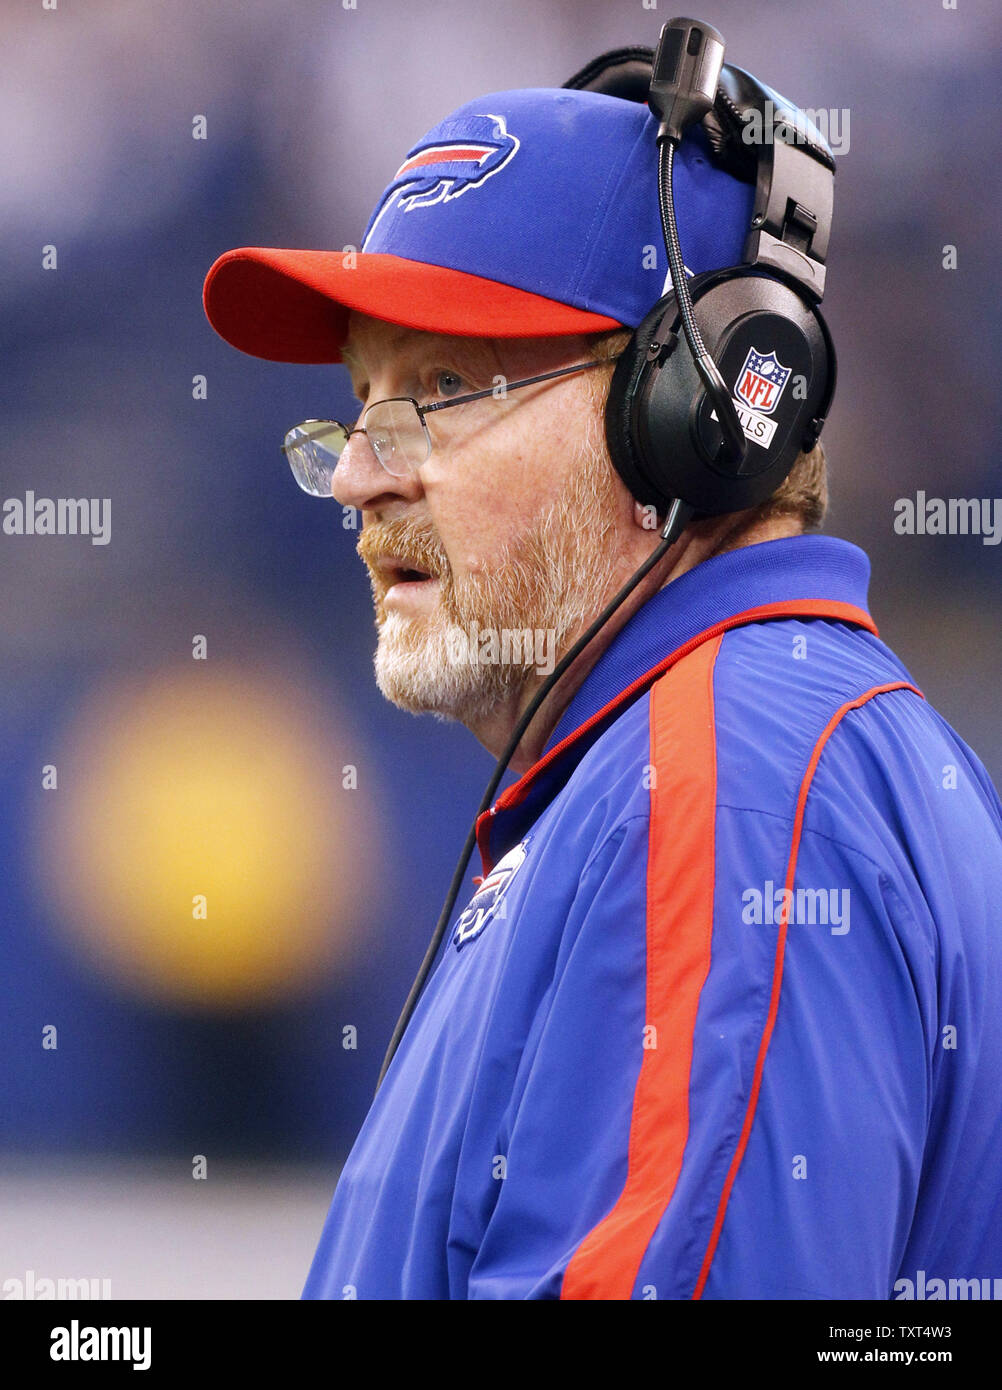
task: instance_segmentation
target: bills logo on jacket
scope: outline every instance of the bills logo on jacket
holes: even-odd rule
[[[776,409],[792,369],[781,365],[774,352],[763,353],[752,347],[737,378],[736,395],[749,408],[763,414],[772,414]]]
[[[507,853],[481,882],[475,895],[459,918],[453,940],[457,950],[480,935],[491,919],[497,915],[504,916],[503,899],[515,875],[526,858],[527,838]]]
[[[450,200],[477,188],[507,165],[519,148],[519,139],[508,133],[504,118],[496,115],[483,114],[441,124],[434,133],[434,141],[413,147],[396,173],[372,219],[365,240],[366,244],[385,212],[392,207],[408,212]]]

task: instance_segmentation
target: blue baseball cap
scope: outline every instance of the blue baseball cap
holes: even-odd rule
[[[645,104],[583,90],[534,88],[491,93],[459,108],[413,145],[373,210],[359,251],[240,248],[221,255],[208,272],[202,297],[209,322],[224,339],[249,354],[270,360],[301,363],[339,362],[350,310],[424,331],[483,337],[534,337],[582,334],[636,326],[670,285],[658,207],[656,120]],[[714,165],[702,130],[689,133],[676,156],[674,190],[685,268],[695,274],[740,263],[752,213],[754,189]]]

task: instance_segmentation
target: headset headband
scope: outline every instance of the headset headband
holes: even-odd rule
[[[800,111],[740,67],[723,64],[712,108],[701,121],[715,158],[728,173],[756,187],[753,214],[742,263],[777,273],[795,282],[819,302],[824,295],[825,269],[832,215],[835,160],[828,143]],[[567,88],[593,91],[642,103],[647,103],[655,52],[644,46],[619,48],[599,55],[563,84]]]

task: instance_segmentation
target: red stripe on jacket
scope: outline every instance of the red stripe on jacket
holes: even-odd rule
[[[713,672],[722,634],[698,647],[653,687],[650,698],[650,761],[657,774],[652,786],[647,879],[647,973],[645,1027],[657,1030],[643,1039],[656,1045],[645,1047],[635,1092],[630,1132],[626,1184],[614,1207],[577,1248],[564,1275],[561,1299],[629,1299],[646,1249],[673,1194],[680,1172],[689,1129],[689,1089],[693,1036],[702,987],[709,970],[713,917],[716,774]]]
[[[692,1298],[700,1300],[711,1269],[732,1189],[746,1149],[755,1115],[765,1061],[778,1010],[782,981],[789,910],[794,884],[807,796],[823,750],[832,733],[846,714],[860,707],[878,694],[901,689],[911,690],[923,699],[922,692],[909,682],[900,681],[874,687],[854,700],[843,704],[832,716],[816,743],[799,789],[785,883],[785,893],[777,938],[770,1006],[761,1039],[744,1121],[735,1151],[720,1196],[716,1216]]]
[[[613,1208],[577,1247],[564,1274],[561,1299],[625,1300],[631,1298],[642,1260],[676,1188],[689,1131],[689,1095],[694,1033],[701,993],[711,962],[715,871],[716,749],[713,705],[713,671],[723,634],[688,654],[651,691],[651,764],[661,773],[652,789],[647,888],[647,979],[645,1023],[656,1028],[657,1046],[644,1051],[634,1095],[625,1186]],[[769,1010],[762,1035],[742,1127],[718,1203],[715,1219],[692,1298],[700,1299],[712,1266],[732,1189],[744,1156],[755,1115],[765,1061],[779,1006],[790,896],[785,898],[777,940]],[[793,889],[808,792],[825,745],[842,718],[880,693],[900,689],[922,692],[905,681],[878,686],[839,707],[814,745],[798,794],[784,886]]]

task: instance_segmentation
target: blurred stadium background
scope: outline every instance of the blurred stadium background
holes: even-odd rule
[[[364,1116],[391,1028],[421,956],[492,761],[465,731],[398,713],[379,697],[370,674],[374,632],[367,581],[338,509],[297,491],[277,449],[292,421],[353,409],[342,370],[271,365],[238,354],[213,335],[200,308],[201,281],[216,255],[237,245],[357,246],[371,207],[411,143],[453,107],[500,87],[558,85],[597,52],[625,43],[653,43],[669,10],[631,1],[357,0],[357,9],[322,0],[105,0],[4,5],[0,118],[2,497],[110,497],[112,541],[0,535],[0,918],[3,966],[0,1277],[110,1277],[115,1298],[298,1297],[343,1156]],[[863,545],[873,560],[872,610],[885,638],[1002,786],[1002,708],[998,702],[1002,588],[999,551],[975,538],[895,537],[893,501],[907,495],[998,497],[1000,323],[993,270],[998,230],[997,104],[1000,36],[996,0],[842,0],[715,0],[694,10],[724,31],[729,57],[805,107],[849,109],[851,142],[839,159],[828,315],[840,353],[840,388],[826,437],[834,498],[827,529]],[[958,270],[941,268],[945,244],[958,247]],[[208,918],[192,920],[193,895],[206,895]],[[57,246],[58,269],[42,270],[44,245]],[[196,634],[207,638],[207,661],[191,659]],[[192,1180],[194,1156],[205,1156],[207,1180]],[[207,377],[207,399],[193,399],[194,375]],[[192,139],[194,116],[205,116],[207,139]],[[47,765],[57,767],[58,789],[42,787]]]

